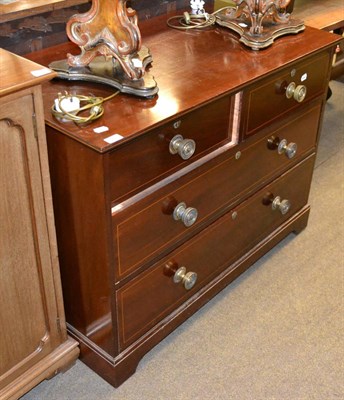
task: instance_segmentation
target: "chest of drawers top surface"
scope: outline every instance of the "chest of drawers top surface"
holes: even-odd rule
[[[143,35],[143,43],[151,50],[153,61],[150,72],[158,83],[159,93],[153,98],[147,99],[121,94],[105,103],[105,115],[95,123],[81,128],[72,123],[61,124],[55,120],[47,106],[45,116],[47,124],[67,135],[102,153],[112,149],[135,137],[175,119],[221,96],[239,91],[245,86],[274,73],[310,55],[333,46],[340,38],[334,35],[309,27],[302,33],[280,38],[269,48],[259,51],[253,51],[239,42],[237,36],[228,30],[219,27],[199,32],[181,32],[165,27],[164,22],[158,34],[156,26],[153,34],[147,33]],[[107,96],[115,90],[107,86],[81,82],[72,82],[56,79],[46,84],[43,89],[44,100],[46,104],[51,105],[59,92],[63,93],[67,90],[72,93]],[[64,59],[68,53],[79,54],[81,50],[70,42],[28,55],[29,58],[46,66],[52,61]],[[111,144],[103,140],[114,134],[120,134],[124,139]],[[107,132],[96,134],[93,129],[99,126],[105,126],[109,128]]]

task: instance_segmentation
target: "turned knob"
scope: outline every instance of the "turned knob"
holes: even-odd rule
[[[186,205],[184,202],[180,202],[175,208],[173,212],[173,217],[175,221],[181,220],[186,227],[188,227],[192,225],[196,222],[198,216],[198,212],[196,208],[190,207],[186,207]]]
[[[272,210],[276,210],[280,211],[282,215],[284,215],[289,211],[291,207],[291,203],[289,200],[285,199],[282,200],[280,196],[275,196],[271,193],[269,191],[264,197],[262,203],[267,206],[271,205]]]
[[[272,137],[268,139],[267,143],[267,147],[271,150],[273,150],[277,149],[279,155],[280,154],[285,154],[288,158],[292,158],[296,155],[297,149],[297,144],[292,142],[288,144],[286,139],[281,140],[277,137],[272,136]]]
[[[297,151],[297,144],[292,142],[288,144],[286,139],[282,139],[279,144],[278,147],[278,153],[280,154],[284,154],[290,159],[294,157]]]
[[[186,272],[186,268],[183,266],[179,268],[178,268],[173,277],[173,282],[175,283],[179,283],[181,282],[186,290],[190,290],[195,284],[197,280],[197,273],[193,272]]]
[[[285,199],[282,200],[280,196],[276,196],[272,202],[272,209],[274,210],[278,210],[280,211],[282,215],[284,215],[290,210],[291,204],[289,200]]]
[[[184,139],[183,136],[178,134],[173,137],[170,142],[169,149],[170,153],[173,154],[177,154],[184,160],[186,160],[190,158],[194,153],[196,148],[196,144],[194,140],[190,139]]]
[[[305,99],[307,93],[307,89],[305,85],[296,85],[295,82],[290,82],[286,89],[286,96],[288,99],[295,98],[293,99],[300,103]]]

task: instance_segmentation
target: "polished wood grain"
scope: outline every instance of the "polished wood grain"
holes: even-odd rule
[[[0,184],[2,196],[1,218],[2,226],[0,239],[1,245],[1,269],[0,292],[3,297],[1,303],[8,301],[8,306],[1,309],[0,322],[1,327],[12,326],[11,330],[3,331],[1,346],[2,361],[0,372],[2,376],[26,357],[37,352],[43,356],[53,350],[48,326],[46,322],[46,299],[34,295],[40,291],[40,276],[42,272],[42,264],[50,266],[50,257],[48,243],[46,243],[47,233],[44,219],[34,222],[32,211],[44,216],[44,203],[38,199],[44,198],[40,184],[38,151],[34,136],[28,134],[28,130],[34,131],[32,124],[33,104],[31,100],[31,93],[27,94],[19,99],[2,105],[0,145],[1,152],[0,156],[2,171]],[[17,114],[17,108],[27,110],[19,120]],[[45,251],[37,254],[38,241]],[[41,190],[34,192],[30,189],[32,186]],[[31,318],[36,315],[34,325]],[[14,320],[12,316],[21,316]]]
[[[67,337],[62,297],[50,184],[43,116],[43,109],[41,87],[37,85],[30,87],[36,81],[30,77],[24,82],[25,73],[18,84],[13,80],[13,87],[6,87],[6,95],[0,97],[0,197],[1,204],[0,213],[1,228],[0,233],[0,297],[0,321],[1,331],[0,352],[1,356],[0,371],[0,399],[16,399],[42,380],[48,378],[55,372],[65,368],[77,358],[79,351],[75,341]],[[23,59],[21,63],[16,59],[17,70],[28,71],[34,64]],[[7,78],[7,67],[1,63],[0,73],[2,80]],[[5,55],[7,61],[13,58],[9,55]],[[41,66],[35,65],[35,70]]]
[[[218,97],[238,91],[244,85],[284,68],[288,65],[323,49],[330,48],[341,39],[337,36],[308,27],[303,33],[278,39],[270,48],[257,52],[250,50],[240,43],[235,35],[228,30],[218,27],[207,31],[187,33],[165,28],[166,18],[151,23],[151,29],[147,30],[143,39],[153,55],[153,62],[150,71],[158,82],[159,92],[154,99],[140,99],[127,95],[120,95],[105,104],[105,114],[97,123],[84,127],[60,123],[54,119],[49,108],[59,92],[67,91],[82,94],[108,95],[114,91],[106,86],[55,80],[44,87],[44,100],[47,106],[45,110],[46,124],[101,152],[106,152],[151,129],[174,120],[191,109],[196,108]],[[28,57],[47,66],[51,61],[66,58],[66,54],[78,52],[74,45],[68,44],[49,48]],[[115,133],[122,135],[123,139],[112,144],[103,140]],[[92,130],[100,126],[105,126],[109,128],[108,132],[96,133]]]
[[[125,348],[136,339],[141,336],[198,291],[208,282],[270,233],[289,218],[290,214],[283,215],[262,203],[265,193],[271,192],[291,201],[290,213],[300,210],[307,202],[314,161],[314,155],[268,186],[256,193],[253,197],[241,204],[206,230],[170,254],[117,292],[119,316],[119,329],[121,350]],[[172,277],[166,276],[165,271],[167,264],[173,262],[178,266],[185,266],[187,271],[197,272],[197,282],[191,290],[186,290],[181,283],[174,283]]]
[[[332,59],[330,53],[322,53],[321,55],[317,55],[295,66],[284,69],[281,73],[276,74],[265,79],[250,87],[246,96],[246,101],[243,107],[243,111],[245,122],[243,125],[247,136],[255,133],[259,129],[275,120],[279,120],[288,112],[299,107],[300,104],[293,98],[286,98],[286,88],[293,81],[296,87],[300,85],[305,86],[307,92],[303,103],[310,101],[320,94],[324,93],[328,80],[328,76],[324,72],[329,70]]]
[[[249,195],[253,189],[262,186],[273,179],[314,149],[320,123],[319,119],[321,104],[318,102],[298,113],[293,114],[294,118],[284,123],[279,128],[274,127],[264,136],[259,139],[248,141],[233,148],[222,162],[218,159],[201,168],[197,175],[183,177],[126,208],[126,201],[116,207],[113,213],[114,237],[117,254],[116,270],[118,274],[116,278],[121,279],[154,259],[159,255],[166,253],[179,242],[183,241],[197,230],[207,225],[219,215],[236,203]],[[174,207],[184,201],[188,207],[195,207],[198,211],[198,218],[192,227],[185,227],[181,221],[174,221],[172,214]],[[290,159],[285,155],[268,149],[268,140],[271,136],[297,143],[298,148],[296,158]],[[168,202],[174,203],[169,212],[165,212],[164,205]],[[240,159],[236,158],[240,151]],[[307,131],[307,135],[302,134]]]
[[[102,159],[106,156],[93,151],[64,135],[60,135],[48,128],[49,155],[51,162],[53,188],[55,199],[55,208],[66,309],[71,331],[77,330],[79,339],[84,338],[87,350],[94,342],[98,349],[96,353],[112,355],[116,372],[108,375],[108,380],[113,384],[117,385],[123,381],[117,366],[117,341],[115,333],[116,317],[111,311],[111,307],[117,307],[117,300],[113,297],[115,282],[127,275],[108,267],[114,262],[108,247],[108,240],[104,235],[107,231],[110,238],[107,212],[102,211],[111,208],[111,201],[102,190],[104,183],[101,169]],[[282,128],[277,123],[259,135],[259,144],[255,146],[253,138],[232,151],[230,160],[225,162],[229,154],[220,157],[227,170],[222,182],[217,182],[218,186],[214,185],[216,192],[216,202],[219,195],[221,203],[228,202],[226,198],[227,192],[222,193],[223,183],[229,182],[227,188],[233,197],[232,182],[244,188],[246,196],[253,190],[252,186],[245,187],[245,179],[251,175],[249,166],[254,163],[256,167],[251,182],[258,176],[264,177],[260,182],[261,187],[266,179],[264,172],[270,175],[271,179],[289,166],[294,164],[314,148],[319,127],[319,112],[322,104],[318,100],[304,107],[286,124]],[[267,140],[273,135],[296,141],[299,147],[298,155],[293,161],[267,148]],[[129,357],[136,360],[132,366],[122,367],[127,371],[124,380],[130,375],[128,371],[134,370],[143,350],[139,349]],[[192,175],[207,174],[208,168],[213,169],[220,162],[217,158],[209,165],[204,165],[200,171],[194,171]],[[150,196],[128,211],[132,213],[145,207],[153,201]],[[135,255],[135,251],[142,251],[133,238],[124,236],[135,248],[127,249]],[[146,225],[150,229],[150,220],[145,226],[139,218],[137,223],[142,224],[143,231],[136,227],[137,233],[144,232],[140,240],[146,237]],[[93,365],[94,356],[84,349],[83,359]],[[237,167],[231,170],[236,164],[235,153],[240,150],[244,154]],[[306,130],[310,132],[310,136],[302,134]],[[177,187],[182,183],[178,181],[173,185]],[[123,213],[120,217],[125,217],[129,213]],[[257,165],[257,156],[261,163]],[[245,177],[241,174],[247,170]],[[256,181],[253,188],[260,183]],[[240,202],[237,196],[235,203]],[[202,193],[206,194],[206,186]],[[198,231],[193,229],[192,235]],[[220,173],[213,177],[218,178]],[[181,231],[186,229],[180,226]]]
[[[130,142],[129,147],[125,145],[117,148],[109,153],[108,165],[110,176],[111,197],[114,202],[121,198],[131,196],[139,191],[190,164],[232,140],[233,97],[225,96],[196,110],[181,116],[170,122]],[[170,141],[177,135],[181,135],[185,139],[191,139],[195,141],[196,149],[194,154],[187,160],[183,160],[179,154],[171,154],[169,150]]]
[[[218,28],[197,32],[176,32],[165,27],[166,20],[159,19],[145,31],[145,41],[151,49],[154,61],[151,70],[159,85],[159,94],[150,100],[121,94],[105,104],[105,115],[97,122],[83,127],[70,123],[60,123],[51,116],[50,107],[58,92],[66,90],[82,94],[109,95],[113,89],[101,85],[55,80],[44,86],[45,115],[59,250],[69,332],[81,343],[81,358],[112,385],[118,386],[133,373],[141,357],[164,337],[290,232],[298,232],[306,226],[309,210],[307,199],[311,172],[319,134],[332,54],[339,39],[328,33],[309,28],[302,34],[280,38],[271,48],[258,52],[250,51],[238,42],[238,38],[227,30]],[[256,117],[253,109],[259,102],[259,96],[254,99],[250,115],[254,119],[251,131],[246,117],[251,93],[273,79],[281,80],[287,71],[296,70],[318,59],[325,59],[319,84],[304,102],[283,110],[278,118],[270,108],[262,112],[267,122]],[[185,136],[200,133],[200,152],[186,161],[174,161],[173,155],[162,156],[167,143],[154,141],[165,134],[174,132],[174,123],[181,120]],[[193,268],[199,268],[201,284],[185,296],[184,291],[170,284],[171,276],[164,275],[166,262],[180,264],[184,261],[174,260],[180,253],[187,258]],[[271,206],[262,205],[263,197],[276,190],[285,198],[289,189],[296,208],[287,215],[270,214]],[[174,207],[181,201],[199,210],[199,219],[188,229],[171,217]],[[31,59],[40,60],[48,64],[51,60],[64,58],[67,52],[76,52],[72,45],[64,45],[30,55]],[[297,154],[291,160],[268,144],[282,139],[298,144]],[[231,210],[243,215],[245,230],[232,220]],[[228,246],[231,251],[223,249],[223,236],[233,234],[235,239]],[[104,140],[115,134],[122,135],[122,140],[109,143]],[[108,128],[107,132],[95,133],[93,129],[100,126]],[[290,170],[291,179],[283,177]],[[169,282],[165,295],[164,282]]]
[[[42,66],[0,48],[0,54],[1,64],[0,71],[1,75],[0,84],[0,97],[18,90],[24,89],[32,86],[41,84],[43,82],[56,76],[56,73]]]
[[[134,374],[141,359],[150,349],[156,345],[179,326],[217,294],[226,287],[246,270],[255,262],[275,246],[288,235],[292,233],[299,233],[306,228],[308,222],[310,207],[307,205],[281,225],[270,235],[255,246],[242,257],[237,260],[221,274],[217,275],[213,280],[194,296],[189,299],[187,303],[179,307],[169,315],[168,320],[163,320],[155,325],[148,333],[137,340],[124,351],[125,357],[119,356],[120,357],[111,358],[90,340],[72,327],[69,327],[70,334],[78,340],[80,344],[81,354],[81,360],[100,375],[104,379],[115,387],[118,387]]]
[[[52,184],[52,190],[54,194],[54,206],[59,253],[66,313],[69,317],[67,321],[84,334],[89,336],[113,356],[116,351],[116,337],[111,334],[111,339],[103,343],[103,338],[99,331],[107,328],[107,317],[111,321],[111,294],[112,284],[115,280],[113,270],[108,267],[112,262],[112,250],[109,246],[109,238],[111,234],[110,205],[110,200],[107,194],[103,165],[103,157],[94,151],[63,135],[58,134],[48,127],[47,132],[48,147]]]

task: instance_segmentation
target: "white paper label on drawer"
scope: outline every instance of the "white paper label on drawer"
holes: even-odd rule
[[[122,138],[124,137],[119,134],[115,134],[111,136],[104,139],[104,141],[105,141],[110,144],[114,143],[122,139],[124,139]]]
[[[100,134],[98,133],[103,133],[109,130],[109,128],[105,126],[101,126],[93,129],[94,132]]]
[[[301,82],[305,82],[303,81],[307,80],[308,75],[306,74],[308,73],[304,73],[301,77]]]

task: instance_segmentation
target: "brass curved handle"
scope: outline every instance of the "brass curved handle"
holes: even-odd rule
[[[175,208],[173,212],[173,217],[175,221],[181,220],[186,227],[188,227],[192,225],[196,222],[198,216],[198,212],[196,208],[190,207],[186,207],[186,205],[184,202],[180,202]]]
[[[178,134],[173,137],[170,142],[169,147],[169,152],[172,154],[177,154],[184,160],[191,158],[194,153],[196,148],[196,144],[194,140],[190,139],[184,139],[183,136]]]
[[[289,83],[286,89],[286,96],[288,99],[295,98],[293,99],[300,103],[303,102],[306,96],[307,92],[307,87],[304,85],[296,85],[295,82],[290,82],[292,83]]]
[[[186,272],[186,268],[183,266],[179,268],[178,268],[173,277],[173,282],[175,283],[179,283],[181,282],[186,290],[190,290],[195,284],[197,280],[197,273],[193,272]]]

